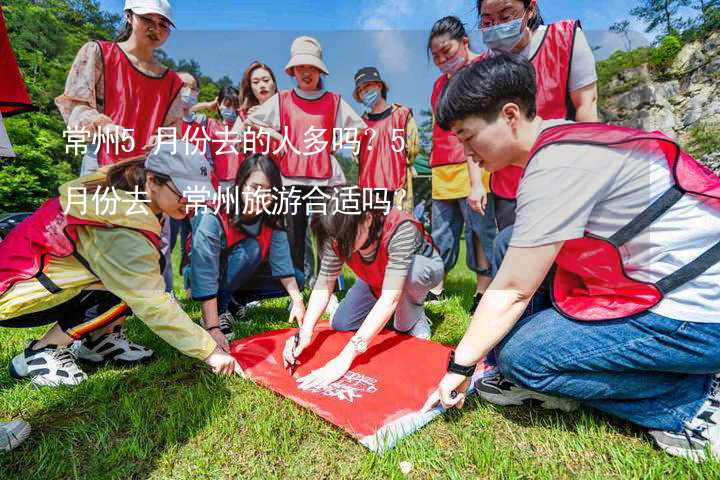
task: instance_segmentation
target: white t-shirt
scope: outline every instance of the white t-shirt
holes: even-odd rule
[[[517,217],[510,245],[514,247],[531,247],[582,237],[586,231],[607,239],[626,225],[671,187],[673,183],[665,158],[658,155],[599,146],[552,145],[540,151],[530,162],[521,181],[517,197]],[[715,245],[720,238],[720,212],[690,195],[684,195],[670,210],[620,249],[627,274],[636,280],[654,283],[681,268]],[[678,320],[706,323],[720,323],[720,264],[716,264],[698,277],[670,292],[652,311],[660,315]],[[543,128],[567,122],[554,120],[543,122]]]
[[[568,88],[572,92],[596,82],[597,81],[596,64],[594,56],[585,36],[581,28],[577,28],[575,37]],[[517,53],[528,60],[535,55],[545,37],[548,25],[541,25],[534,31],[530,41],[521,52]]]
[[[251,122],[264,125],[282,133],[280,119],[280,107],[279,96],[277,93],[259,106],[247,117]],[[345,184],[346,180],[341,167],[335,156],[331,155],[332,172],[330,179],[283,178],[283,185],[310,186],[335,186]],[[360,116],[341,98],[336,118],[335,128],[349,130],[356,130],[359,134],[367,126]],[[311,99],[319,98],[325,91],[321,90],[312,95],[295,88],[296,94],[302,98]]]
[[[13,150],[7,133],[4,126],[2,116],[0,113],[0,157],[14,157],[16,156]]]

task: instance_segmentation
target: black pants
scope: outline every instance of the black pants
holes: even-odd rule
[[[131,315],[131,310],[118,297],[107,291],[92,290],[83,292],[64,303],[45,310],[24,315],[10,319],[0,321],[0,327],[15,328],[28,328],[57,323],[65,334],[77,340],[120,319]]]

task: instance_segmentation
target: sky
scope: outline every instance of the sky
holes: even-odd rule
[[[471,47],[478,52],[484,49],[478,32],[474,0],[350,0],[335,2],[323,0],[171,0],[176,28],[163,48],[173,59],[193,59],[199,62],[203,73],[217,79],[227,74],[237,84],[245,67],[254,60],[261,60],[274,70],[280,88],[291,88],[291,79],[282,72],[289,58],[290,45],[295,37],[305,35],[315,36],[323,45],[324,59],[331,73],[325,80],[326,88],[340,93],[359,113],[362,107],[352,100],[353,77],[358,68],[370,65],[376,66],[389,87],[389,100],[411,106],[416,113],[428,107],[432,86],[439,72],[426,55],[427,34],[435,21],[445,15],[456,15],[462,19],[471,35]],[[563,19],[580,19],[591,46],[601,47],[594,53],[601,60],[618,48],[622,48],[622,39],[607,32],[609,25],[619,20],[630,19],[632,29],[638,32],[632,36],[634,48],[648,42],[643,25],[628,15],[629,10],[637,4],[637,0],[539,0],[540,10],[547,23]],[[102,8],[113,13],[121,13],[125,0],[99,0]]]

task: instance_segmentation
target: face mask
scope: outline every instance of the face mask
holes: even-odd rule
[[[372,109],[380,98],[380,92],[375,89],[369,91],[363,96],[361,100],[362,102],[368,110]]]
[[[230,107],[223,106],[218,110],[220,110],[220,114],[223,119],[224,120],[228,122],[233,122],[235,121],[237,117],[237,113],[234,109]]]
[[[181,100],[185,108],[190,108],[198,103],[198,99],[197,95],[192,93],[192,91],[188,88],[184,88],[181,92]]]
[[[487,47],[494,51],[510,53],[521,40],[524,34],[524,16],[506,23],[482,29],[482,33],[483,41]]]
[[[466,59],[459,50],[455,56],[447,60],[443,63],[437,66],[441,72],[447,75],[453,75],[459,71],[466,63]]]

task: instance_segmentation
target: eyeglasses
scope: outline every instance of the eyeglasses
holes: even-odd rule
[[[147,16],[134,13],[133,15],[139,18],[146,28],[151,28],[161,30],[165,32],[169,32],[171,28],[171,24],[167,21],[161,20],[159,22],[155,22],[154,20]]]
[[[527,10],[518,11],[510,9],[506,9],[498,15],[498,17],[494,19],[487,15],[482,16],[481,21],[481,28],[488,28],[510,22],[524,16]]]

